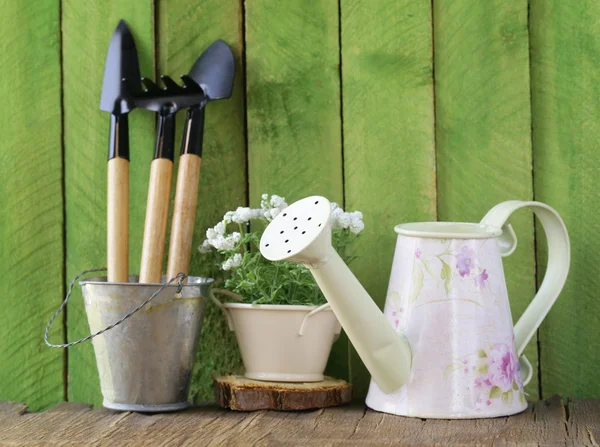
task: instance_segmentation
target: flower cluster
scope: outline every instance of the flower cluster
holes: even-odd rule
[[[475,272],[474,281],[475,286],[480,289],[484,289],[489,276],[486,269],[482,269],[479,265],[475,251],[466,245],[461,248],[460,252],[456,254],[456,261],[457,259],[456,267],[461,277],[472,277],[472,273]]]
[[[269,222],[273,220],[283,209],[287,208],[288,204],[286,203],[284,198],[276,195],[273,195],[269,198],[268,194],[263,194],[261,198],[261,210],[256,210],[262,212],[263,217]]]
[[[263,258],[259,251],[259,243],[265,224],[252,225],[253,221],[270,222],[288,206],[284,196],[262,194],[260,208],[239,207],[234,211],[228,211],[219,223],[206,231],[206,239],[198,249],[204,255],[213,256],[226,280],[225,287],[247,298],[250,302],[261,303],[298,304],[303,303],[320,304],[324,298],[308,270],[302,265],[283,261],[279,262],[270,262]],[[346,212],[336,204],[332,203],[331,225],[334,246],[347,263],[354,259],[346,251],[364,228],[363,215],[360,211]],[[228,226],[234,225],[237,231],[228,232]],[[219,272],[211,272],[217,278]]]
[[[331,216],[331,223],[332,229],[349,229],[352,233],[357,234],[361,232],[364,228],[363,215],[360,211],[346,212],[335,203],[331,203],[331,207],[332,211]]]
[[[238,231],[228,235],[225,234],[226,229],[226,225],[224,221],[222,221],[213,228],[208,229],[206,233],[207,239],[201,246],[205,250],[209,245],[221,251],[229,251],[233,250],[241,239],[241,235]]]
[[[482,349],[475,355],[471,355],[448,367],[449,371],[461,369],[467,374],[474,374],[473,387],[478,394],[476,401],[476,407],[477,411],[494,403],[495,399],[501,400],[504,405],[511,405],[515,396],[524,402],[523,385],[520,374],[519,362],[513,347],[505,343],[498,343],[493,345],[487,350]]]

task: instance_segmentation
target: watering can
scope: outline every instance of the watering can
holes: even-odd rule
[[[566,227],[557,212],[547,205],[537,202],[507,201],[494,206],[479,223],[428,222],[396,225],[395,230],[398,235],[385,307],[383,314],[331,245],[331,204],[325,197],[313,196],[295,202],[276,217],[264,231],[260,244],[261,255],[272,261],[288,260],[302,263],[309,269],[372,377],[366,403],[372,409],[393,414],[425,418],[477,418],[503,416],[517,413],[527,408],[523,387],[532,377],[532,368],[523,351],[557,298],[567,278],[570,260],[570,245]],[[518,322],[513,326],[501,258],[512,254],[517,244],[516,235],[507,220],[512,213],[521,208],[531,208],[542,223],[548,239],[548,264],[546,274],[537,294]]]

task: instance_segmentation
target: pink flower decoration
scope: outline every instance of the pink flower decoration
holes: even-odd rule
[[[467,246],[465,244],[457,255],[457,262],[456,266],[458,270],[461,277],[468,276],[475,265],[476,260],[475,257],[475,252]]]
[[[483,387],[491,388],[492,384],[491,384],[490,380],[482,376],[476,378],[474,383],[476,388]]]
[[[422,254],[422,250],[421,252],[420,248],[417,248],[415,251],[415,256],[416,258],[420,258]]]
[[[475,284],[479,289],[484,289],[485,287],[485,282],[488,278],[489,276],[486,269],[483,270],[483,271],[474,278]]]
[[[489,400],[487,400],[486,403],[489,407],[490,406],[492,402]]]
[[[488,355],[488,379],[492,385],[497,386],[504,392],[509,391],[512,387],[513,381],[518,373],[519,368],[517,359],[511,348],[505,344],[497,344],[493,346]]]

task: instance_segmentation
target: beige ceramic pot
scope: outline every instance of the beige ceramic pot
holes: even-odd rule
[[[231,329],[235,331],[245,369],[245,376],[250,379],[283,382],[316,382],[324,379],[323,373],[334,341],[339,337],[341,327],[335,315],[328,304],[321,306],[286,305],[257,305],[234,303],[220,304],[227,317]]]

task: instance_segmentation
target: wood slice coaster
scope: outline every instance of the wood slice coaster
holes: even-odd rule
[[[214,377],[215,393],[216,401],[221,407],[239,411],[276,410],[290,411],[323,408],[345,404],[351,402],[352,385],[343,380],[327,377],[323,381],[310,383],[306,382],[300,383],[267,382],[248,379],[242,376],[232,375]]]

